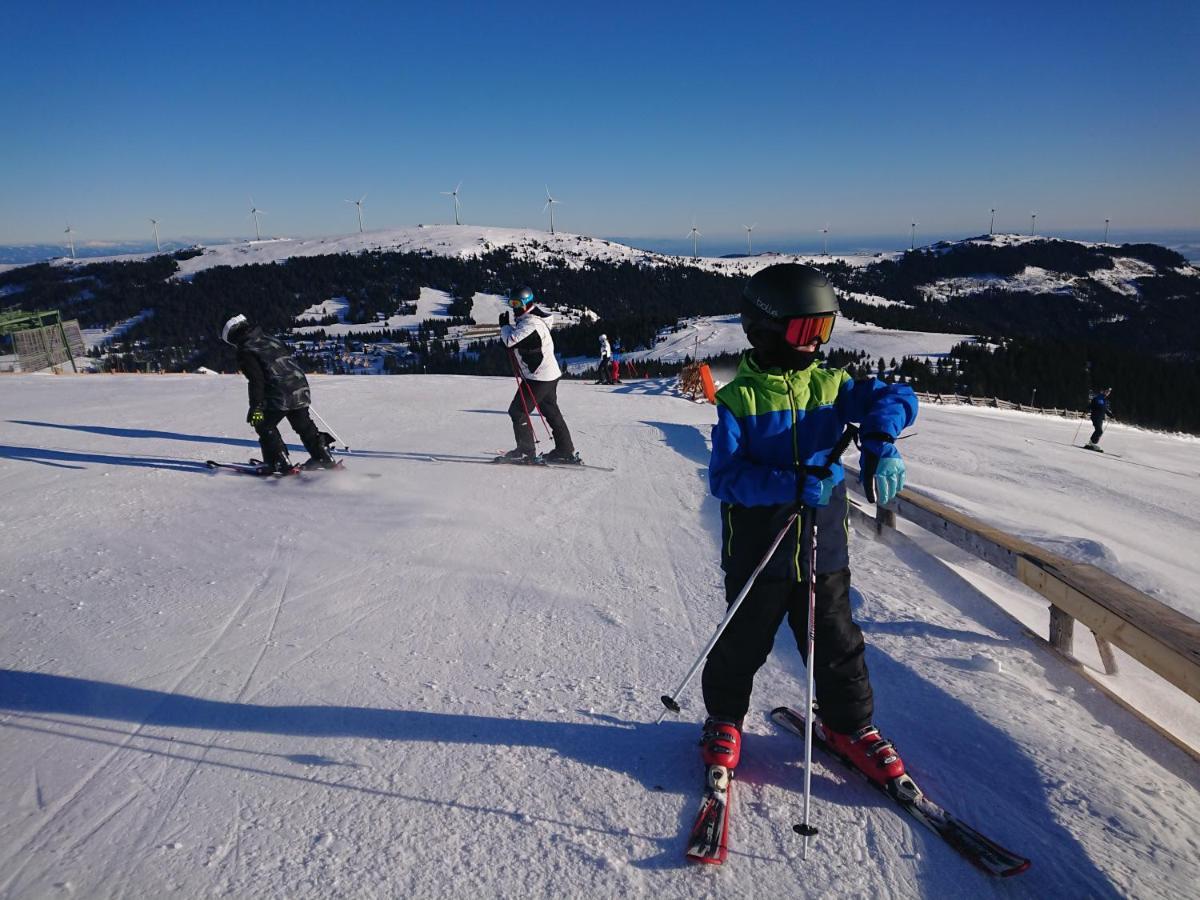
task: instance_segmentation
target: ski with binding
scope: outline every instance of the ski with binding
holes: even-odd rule
[[[882,785],[871,780],[848,760],[826,744],[814,729],[813,740],[816,745],[877,788],[918,821],[943,839],[959,854],[986,873],[994,876],[1009,877],[1026,871],[1031,864],[1029,860],[1008,850],[965,823],[926,796],[907,773]],[[781,705],[770,713],[772,720],[786,730],[800,737],[804,736],[805,721],[802,713]]]
[[[704,793],[698,813],[690,832],[686,855],[691,861],[718,866],[726,861],[728,851],[728,838],[729,816],[733,772],[725,767],[716,765],[707,767]]]

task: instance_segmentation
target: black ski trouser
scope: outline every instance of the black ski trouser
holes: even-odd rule
[[[807,587],[802,581],[759,578],[711,653],[703,670],[702,687],[708,715],[740,722],[747,713],[755,675],[770,655],[776,634],[785,616],[803,658],[807,641]],[[870,723],[873,715],[873,696],[864,654],[865,646],[861,630],[852,618],[849,598],[850,570],[846,568],[816,576],[815,679],[816,700],[822,721],[835,731],[849,734]],[[726,602],[730,605],[745,584],[746,575],[726,576]]]
[[[299,436],[309,454],[318,459],[329,459],[328,448],[319,430],[310,416],[308,406],[293,410],[265,410],[263,421],[255,427],[258,434],[264,462],[271,465],[286,461],[288,457],[286,445],[278,429],[278,425],[285,417]]]
[[[534,381],[521,379],[516,393],[508,410],[513,425],[517,448],[527,455],[535,455],[535,436],[531,421],[538,409],[551,429],[557,453],[568,456],[575,452],[571,435],[557,404],[557,379],[550,381]]]
[[[1090,439],[1090,443],[1094,444],[1098,444],[1104,431],[1104,423],[1105,419],[1102,417],[1092,417],[1092,423],[1094,427],[1093,433]]]

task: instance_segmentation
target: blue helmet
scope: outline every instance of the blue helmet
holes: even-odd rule
[[[517,311],[524,311],[534,304],[535,300],[534,292],[527,286],[520,286],[512,289],[509,294],[508,301],[508,305],[513,309]]]

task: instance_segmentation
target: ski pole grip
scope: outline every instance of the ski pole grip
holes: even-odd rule
[[[841,437],[837,443],[832,449],[826,462],[826,466],[830,467],[838,462],[844,453],[855,439],[858,434],[858,428],[852,424],[847,425]]]

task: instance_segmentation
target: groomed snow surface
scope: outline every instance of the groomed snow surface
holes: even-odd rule
[[[758,680],[735,790],[730,861],[719,869],[689,866],[682,857],[702,778],[696,742],[703,713],[696,684],[683,696],[684,714],[655,727],[659,694],[673,690],[722,615],[717,505],[705,488],[712,408],[673,397],[666,382],[560,385],[560,403],[584,458],[616,472],[498,467],[475,458],[510,445],[511,380],[437,376],[313,379],[316,407],[354,446],[345,471],[266,481],[202,468],[203,459],[243,460],[256,452],[238,376],[9,376],[0,381],[0,484],[3,490],[0,601],[0,896],[7,897],[829,897],[1170,897],[1191,895],[1200,876],[1200,775],[1193,760],[1109,700],[973,585],[966,566],[938,561],[916,539],[852,536],[857,616],[867,635],[879,726],[895,740],[924,789],[972,824],[1034,860],[1030,871],[1006,883],[989,880],[868,787],[816,755],[813,820],[821,830],[805,863],[791,825],[800,818],[802,744],[766,721],[771,706],[800,701],[803,669],[786,633]],[[1171,600],[1195,563],[1196,443],[1114,428],[1104,441],[1124,462],[1068,447],[1075,422],[928,406],[903,447],[915,486],[1094,561]]]

